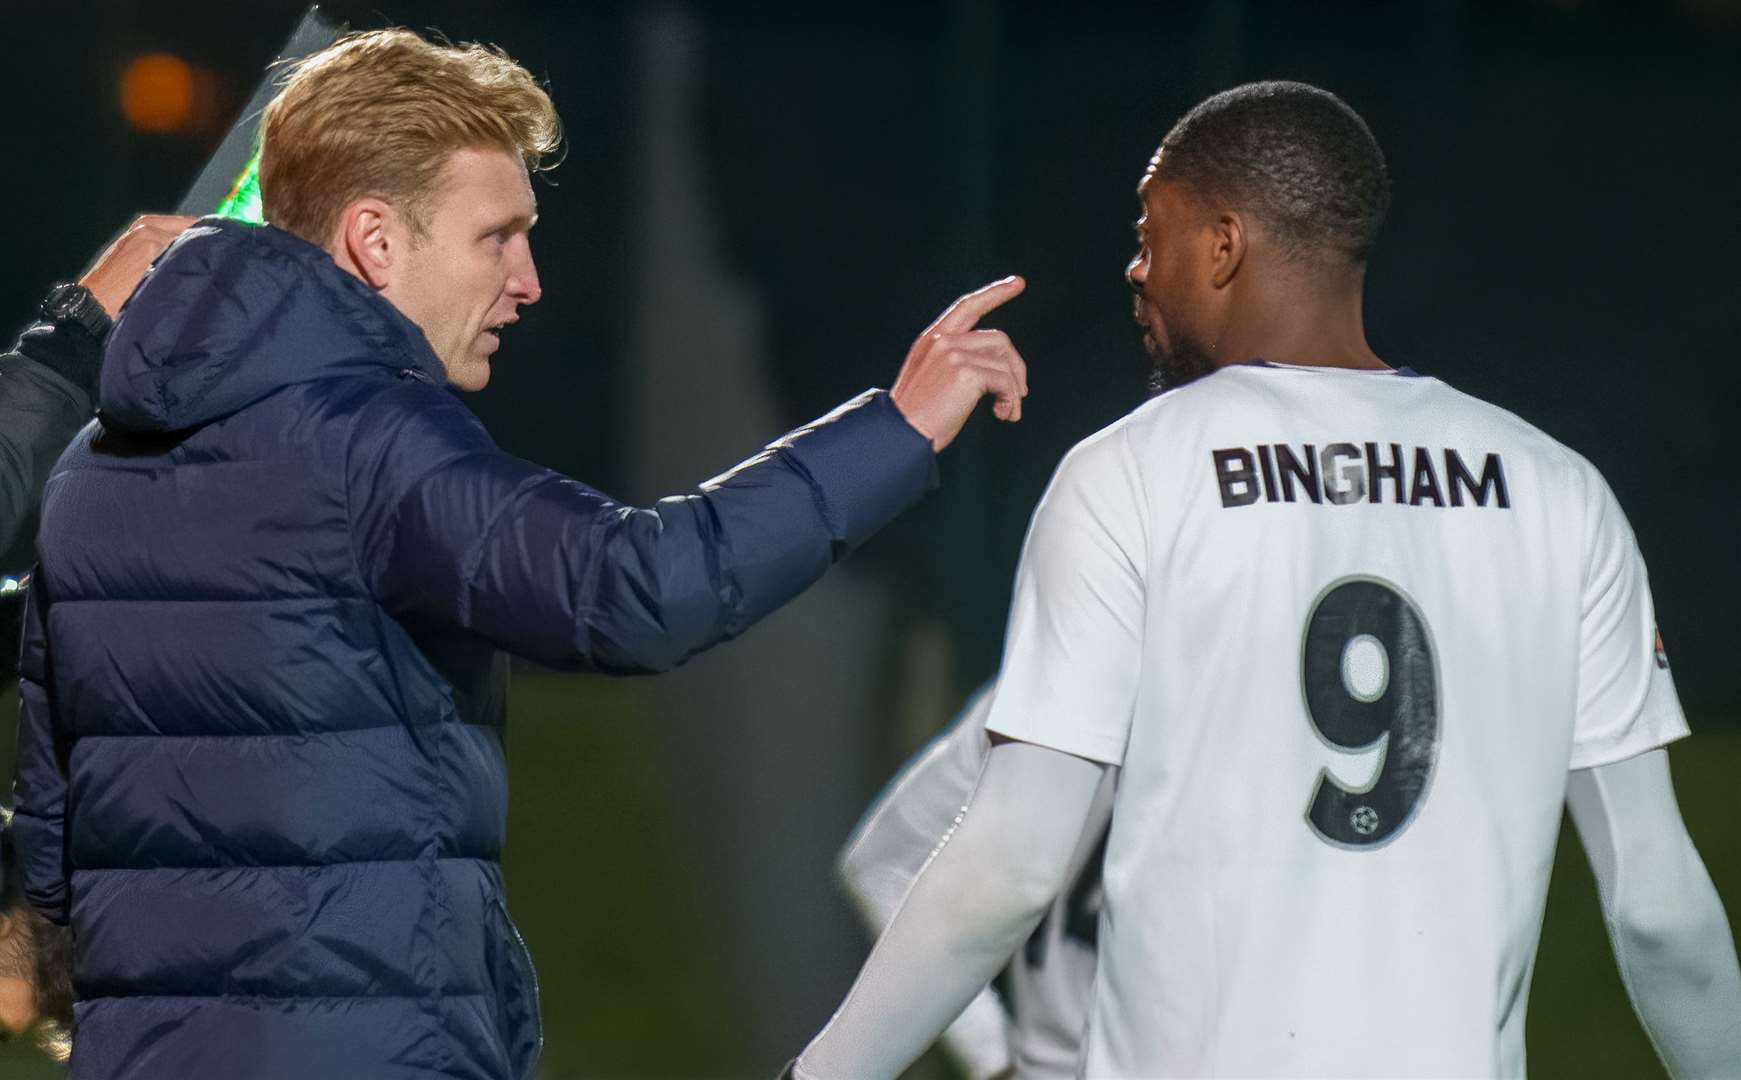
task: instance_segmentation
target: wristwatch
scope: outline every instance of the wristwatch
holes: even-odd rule
[[[113,325],[110,316],[89,289],[75,282],[63,282],[52,287],[40,305],[41,315],[56,326],[71,325],[81,327],[94,338],[101,340]]]

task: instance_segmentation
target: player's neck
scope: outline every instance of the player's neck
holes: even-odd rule
[[[1331,291],[1307,288],[1266,290],[1235,319],[1216,352],[1228,363],[1240,363],[1258,359],[1297,365],[1380,370],[1388,367],[1369,346],[1364,333],[1361,291],[1357,288]]]

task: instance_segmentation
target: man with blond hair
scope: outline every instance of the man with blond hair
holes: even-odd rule
[[[961,299],[917,340],[889,393],[868,392],[692,492],[641,510],[501,451],[445,385],[481,389],[503,331],[541,292],[527,237],[537,215],[528,177],[559,144],[559,121],[544,90],[499,50],[439,45],[395,29],[350,36],[296,66],[261,121],[265,227],[204,221],[171,247],[135,295],[108,344],[96,423],[76,440],[46,488],[41,563],[27,616],[16,831],[28,899],[75,934],[77,1007],[72,1075],[79,1080],[503,1080],[531,1076],[541,1039],[535,975],[506,911],[500,859],[507,802],[502,742],[506,652],[560,667],[614,672],[659,671],[747,629],[927,490],[938,452],[988,391],[1002,420],[1019,419],[1026,372],[1008,339],[974,324],[1023,286],[1012,277]]]

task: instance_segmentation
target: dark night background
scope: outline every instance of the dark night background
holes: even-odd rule
[[[997,664],[1004,607],[1028,514],[1063,451],[1142,400],[1146,366],[1121,273],[1130,254],[1135,184],[1156,143],[1182,111],[1217,89],[1256,78],[1300,78],[1336,91],[1366,118],[1390,160],[1395,205],[1368,273],[1368,331],[1378,353],[1513,410],[1592,459],[1626,507],[1650,568],[1660,623],[1695,730],[1719,736],[1741,716],[1741,576],[1735,558],[1741,342],[1741,0],[1041,5],[965,0],[926,6],[370,2],[323,5],[359,29],[398,23],[499,44],[547,82],[568,129],[568,160],[537,188],[543,218],[532,238],[546,296],[505,339],[491,386],[471,403],[504,447],[640,503],[703,479],[868,385],[888,385],[915,333],[953,296],[1011,271],[1028,277],[1028,293],[996,316],[1030,362],[1032,395],[1015,429],[979,416],[942,461],[944,490],[852,558],[830,590],[668,681],[615,684],[526,673],[527,702],[612,717],[565,739],[533,723],[515,750],[515,899],[548,982],[549,1076],[768,1074],[831,1010],[864,950],[827,878],[830,855],[883,777]],[[20,327],[50,282],[75,276],[134,211],[171,210],[300,13],[298,2],[106,2],[4,4],[12,52],[0,76],[0,110],[13,147],[3,180],[13,223],[0,265],[0,328]],[[705,952],[688,979],[736,1005],[680,1004],[633,971],[649,952],[595,953],[599,1000],[657,1000],[665,1014],[637,1021],[671,1041],[660,1049],[610,1048],[598,1005],[568,1024],[560,939],[578,918],[598,918],[687,889],[657,932]],[[175,53],[201,69],[209,119],[168,134],[133,131],[117,106],[121,69],[149,52]],[[582,819],[574,845],[627,829],[673,853],[668,864],[615,876],[552,841],[537,808]],[[852,704],[832,720],[808,724],[792,700]],[[1240,648],[1237,612],[1203,631]],[[784,641],[811,641],[799,662],[782,664]],[[547,854],[565,874],[529,869]],[[608,844],[587,858],[630,858]],[[622,810],[637,792],[654,809]]]

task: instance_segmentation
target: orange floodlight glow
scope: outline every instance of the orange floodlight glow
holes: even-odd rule
[[[186,129],[196,117],[196,74],[187,61],[168,53],[150,53],[133,58],[122,72],[120,83],[120,107],[129,124],[137,130],[147,132],[170,132]]]

